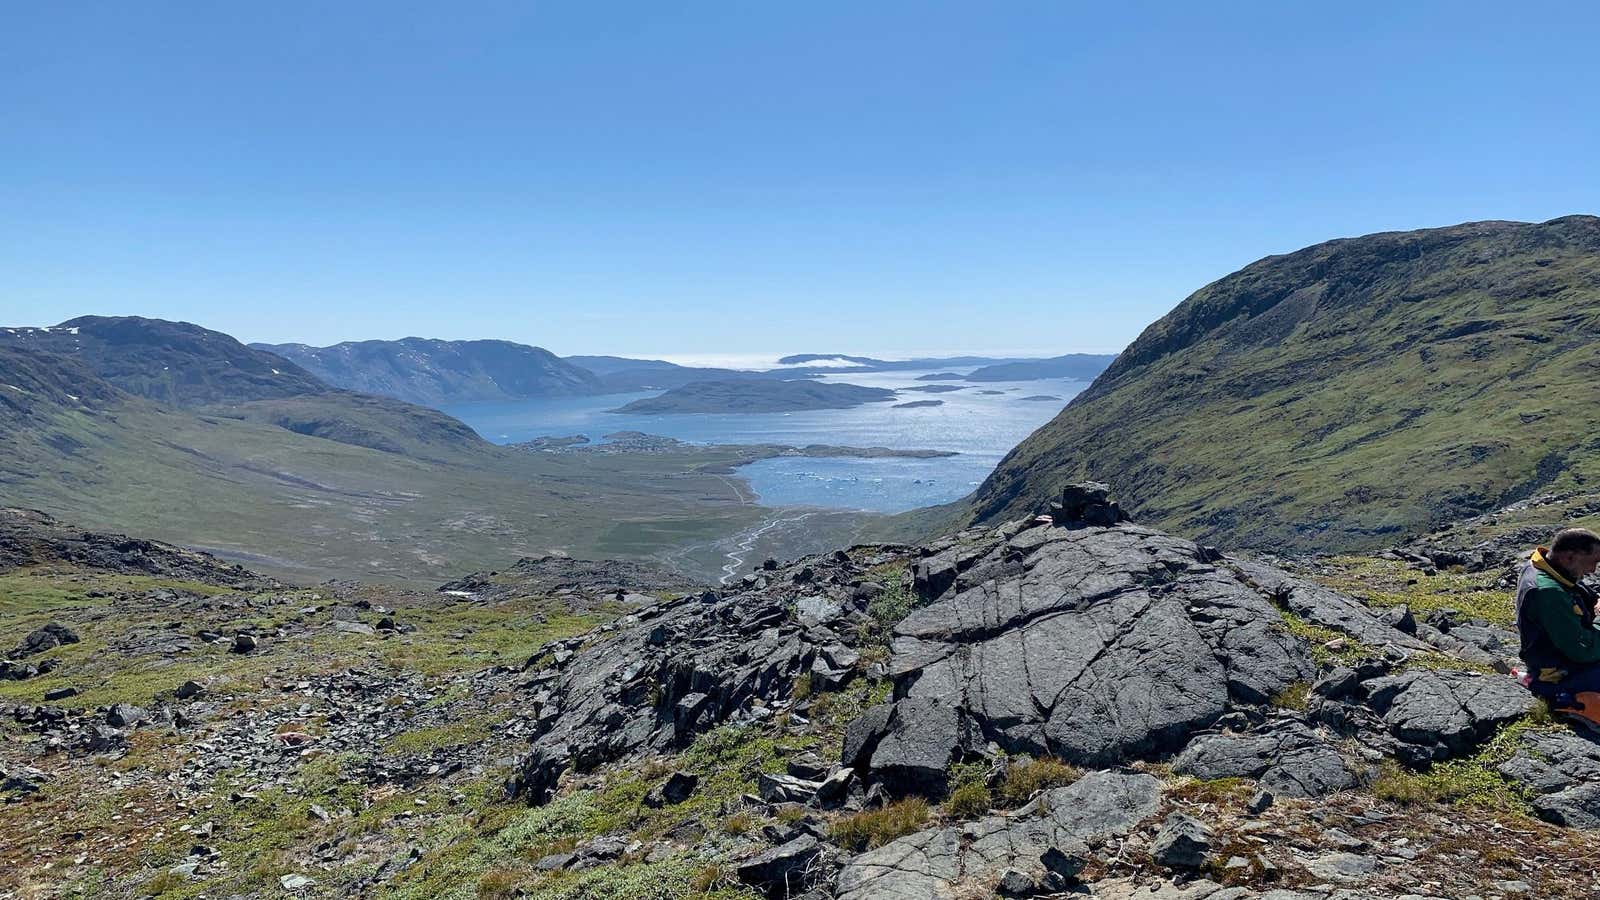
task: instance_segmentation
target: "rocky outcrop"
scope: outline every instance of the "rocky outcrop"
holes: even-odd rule
[[[209,554],[148,540],[74,529],[39,511],[27,509],[0,507],[0,573],[28,566],[64,564],[116,573],[154,576],[237,588],[262,590],[282,587],[278,582],[258,575],[240,566],[223,562]]]
[[[1174,771],[1202,779],[1247,778],[1258,780],[1273,794],[1290,797],[1316,797],[1353,786],[1357,779],[1330,736],[1321,734],[1297,721],[1288,718],[1257,731],[1239,734],[1214,734],[1197,737],[1173,762]]]
[[[1532,710],[1536,702],[1531,693],[1509,678],[1454,671],[1416,671],[1367,681],[1361,685],[1368,697],[1368,705],[1378,713],[1396,738],[1407,743],[1437,748],[1436,758],[1466,752],[1489,737],[1499,726],[1520,718]]]
[[[1513,756],[1499,767],[1500,773],[1521,785],[1534,795],[1532,802],[1535,812],[1542,818],[1555,824],[1590,829],[1600,828],[1600,744],[1590,737],[1562,730],[1528,732],[1520,736],[1519,745]]]
[[[440,592],[466,599],[493,601],[530,596],[548,596],[566,599],[575,609],[616,600],[637,603],[653,603],[659,592],[682,593],[705,587],[672,568],[646,562],[623,560],[585,560],[562,556],[522,557],[505,570],[474,573],[441,585]]]
[[[583,771],[636,753],[685,747],[698,734],[727,722],[751,723],[771,719],[788,706],[797,680],[806,675],[818,684],[841,686],[854,676],[860,657],[853,648],[870,594],[859,591],[866,569],[899,558],[893,550],[861,548],[808,559],[746,579],[743,592],[726,597],[712,590],[646,606],[584,638],[555,642],[529,660],[531,707],[536,723],[533,745],[511,785],[511,792],[542,803],[568,768]]]
[[[1161,782],[1150,775],[1094,772],[1070,786],[1049,791],[1012,816],[988,816],[973,823],[923,830],[856,857],[841,872],[838,879],[838,900],[946,900],[962,889],[977,891],[994,888],[1008,871],[1015,871],[1058,891],[1077,870],[1068,860],[1087,854],[1085,842],[1125,834],[1159,809]]]
[[[1133,524],[1089,525],[1085,515],[1115,522],[1117,513],[1096,486],[1087,486],[1085,500],[1058,516],[1066,522],[1032,527],[1017,522],[987,534],[967,535],[931,553],[915,567],[915,586],[928,603],[897,625],[891,669],[898,699],[894,713],[860,743],[874,746],[867,768],[896,765],[903,741],[895,739],[896,722],[942,709],[948,735],[971,734],[970,742],[993,742],[1008,752],[1055,755],[1079,764],[1100,765],[1174,752],[1237,706],[1264,703],[1290,685],[1310,679],[1316,671],[1306,644],[1288,631],[1275,599],[1306,587],[1273,569],[1275,593],[1211,549]],[[1341,618],[1349,630],[1371,635],[1381,633],[1382,624],[1351,600]]]

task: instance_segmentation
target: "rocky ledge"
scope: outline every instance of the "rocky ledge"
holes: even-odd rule
[[[835,763],[762,779],[759,801],[859,812],[907,797],[942,800],[953,790],[952,774],[975,763],[999,772],[1013,759],[1050,757],[1094,771],[1070,787],[1047,791],[1013,812],[920,830],[857,856],[828,844],[825,829],[783,831],[784,841],[740,867],[741,878],[777,897],[825,887],[850,900],[952,897],[976,884],[1014,897],[1064,891],[1083,870],[1108,865],[1104,844],[1171,807],[1160,779],[1126,768],[1159,764],[1204,783],[1255,782],[1258,810],[1281,798],[1324,798],[1369,783],[1388,765],[1414,770],[1475,753],[1504,726],[1524,719],[1536,705],[1520,684],[1446,652],[1467,646],[1481,656],[1504,642],[1474,644],[1265,565],[1129,522],[1101,485],[1069,488],[1046,516],[965,532],[926,547],[868,546],[779,566],[771,561],[727,593],[704,592],[649,606],[587,637],[552,644],[530,661],[532,705],[539,724],[510,790],[538,805],[558,793],[564,778],[635,758],[669,754],[718,725],[804,722],[793,696],[841,689],[859,677],[888,682],[890,697],[850,722]],[[1600,753],[1587,738],[1545,730],[1526,733],[1502,775],[1540,797],[1535,809],[1550,822],[1588,827],[1600,822]],[[1181,872],[1222,866],[1202,824],[1168,817],[1149,850],[1158,865]],[[873,603],[889,591],[904,591],[909,610],[886,637],[874,632]],[[1247,898],[1257,894],[1208,882],[1157,889],[1156,897]],[[1348,883],[1369,860],[1317,857],[1329,882]],[[1272,898],[1364,897],[1330,888]],[[881,574],[907,564],[903,583],[884,584]],[[1096,896],[1134,896],[1111,879]]]

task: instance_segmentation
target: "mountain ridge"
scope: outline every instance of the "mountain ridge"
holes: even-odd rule
[[[539,347],[494,339],[457,341],[409,337],[393,341],[374,340],[345,342],[324,347],[301,344],[254,344],[250,346],[288,358],[332,385],[365,393],[387,396],[431,407],[446,403],[527,398],[537,396],[580,396],[605,392],[599,377]]]
[[[1600,218],[1571,215],[1542,223],[1485,222],[1335,240],[1264,258],[1197,291],[1146,330],[1061,414],[1014,449],[964,504],[968,521],[987,522],[1015,515],[1066,483],[1086,477],[1115,483],[1140,517],[1185,534],[1232,544],[1295,551],[1373,547],[1592,472],[1596,416],[1579,402],[1595,372],[1600,299]]]

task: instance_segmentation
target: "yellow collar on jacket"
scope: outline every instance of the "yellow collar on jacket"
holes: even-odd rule
[[[1530,561],[1535,568],[1547,574],[1568,590],[1575,590],[1578,586],[1567,576],[1558,570],[1548,559],[1549,551],[1543,547],[1538,547],[1531,554]]]

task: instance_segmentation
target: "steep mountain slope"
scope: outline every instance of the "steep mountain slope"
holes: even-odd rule
[[[292,360],[333,386],[434,406],[450,403],[548,396],[588,395],[605,392],[595,374],[565,361],[542,348],[497,340],[449,341],[407,337],[401,340],[348,342],[321,348],[300,344],[252,345]]]
[[[1223,544],[1302,550],[1373,546],[1552,487],[1571,486],[1600,475],[1600,387],[1600,219],[1577,215],[1539,224],[1487,222],[1334,241],[1259,261],[1200,290],[1148,329],[1060,415],[1017,447],[970,499],[970,520],[993,521],[1035,509],[1064,484],[1086,477],[1113,483],[1142,519]]]

